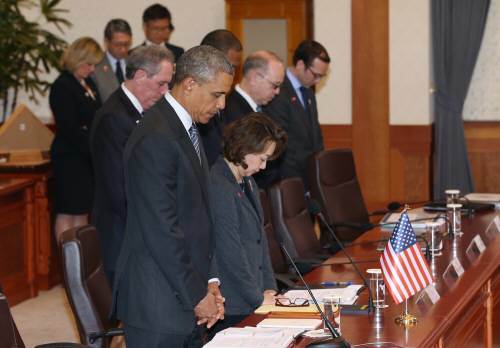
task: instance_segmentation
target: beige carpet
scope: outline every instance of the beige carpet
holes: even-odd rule
[[[11,308],[12,313],[26,347],[33,347],[38,344],[58,342],[79,342],[79,338],[78,333],[64,289],[60,286],[57,286],[48,291],[40,291],[38,296],[23,302]]]

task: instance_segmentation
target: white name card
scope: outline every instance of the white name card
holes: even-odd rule
[[[500,218],[499,216],[495,216],[494,220],[493,220],[496,227],[496,230],[499,234],[500,232]]]
[[[432,304],[435,304],[440,298],[440,296],[436,289],[434,284],[429,284],[428,286],[419,293],[415,300],[415,304],[423,301],[426,296]]]
[[[481,235],[477,235],[472,239],[471,244],[474,243],[475,243],[476,246],[480,253],[483,253],[486,248],[486,247],[483,241],[480,236]]]
[[[444,278],[449,274],[451,270],[455,270],[454,271],[458,278],[459,277],[464,273],[464,269],[460,262],[457,258],[454,258],[450,263],[443,274],[443,278]]]

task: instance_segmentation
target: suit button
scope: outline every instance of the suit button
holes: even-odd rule
[[[262,266],[259,266],[259,270],[262,270]]]
[[[257,241],[257,244],[260,244],[261,242],[261,240],[259,238]]]
[[[208,259],[211,260],[212,259],[212,255],[211,252],[208,256]]]

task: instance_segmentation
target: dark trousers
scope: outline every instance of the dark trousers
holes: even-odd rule
[[[170,333],[160,333],[146,330],[146,329],[131,326],[124,323],[125,341],[127,348],[142,348],[146,347],[151,348],[199,348],[203,346],[202,338],[204,334],[204,327],[196,326],[190,334],[185,335]]]

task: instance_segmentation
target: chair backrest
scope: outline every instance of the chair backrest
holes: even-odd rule
[[[98,234],[96,228],[89,225],[71,229],[62,233],[61,240],[65,289],[77,324],[81,342],[94,348],[104,348],[109,346],[109,339],[97,339],[94,343],[90,343],[89,334],[102,332],[117,324],[108,319],[112,298],[112,293],[105,275],[100,254]]]
[[[20,336],[16,325],[13,319],[7,299],[0,283],[0,348],[24,348],[25,346]]]
[[[319,152],[313,158],[310,165],[311,195],[320,205],[327,221],[331,225],[342,223],[357,223],[362,224],[369,223],[369,214],[365,205],[358,179],[356,173],[354,159],[351,149],[334,149]],[[362,232],[362,230],[346,227],[337,227],[336,230],[340,239],[346,241],[351,241],[358,237]]]
[[[294,258],[309,258],[322,253],[322,249],[318,239],[315,234],[314,230],[314,226],[307,208],[304,185],[301,178],[287,178],[272,186],[269,190],[269,199],[273,224],[278,240],[282,240],[290,255]]]
[[[271,261],[273,269],[275,273],[288,273],[288,266],[286,261],[284,257],[279,243],[276,237],[275,231],[272,224],[271,217],[271,212],[268,198],[267,193],[263,190],[259,191],[264,218],[264,229],[266,233]]]

